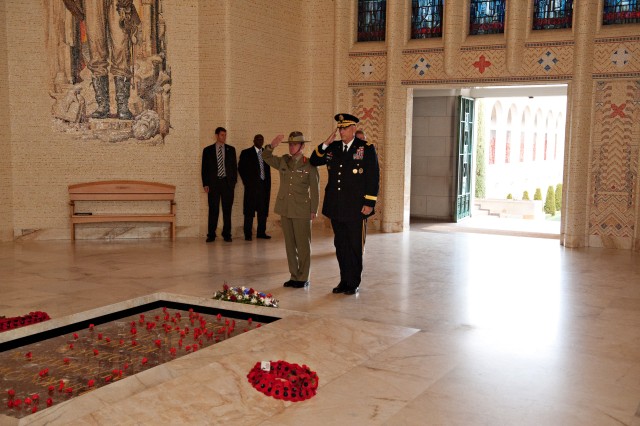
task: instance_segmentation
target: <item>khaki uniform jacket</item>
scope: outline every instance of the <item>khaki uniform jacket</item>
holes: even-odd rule
[[[290,155],[278,156],[273,156],[273,149],[270,145],[266,145],[263,154],[263,160],[280,174],[280,185],[274,209],[274,212],[281,215],[289,218],[310,219],[311,212],[317,214],[319,203],[319,174],[317,168],[311,165],[307,157],[303,157],[296,162]]]

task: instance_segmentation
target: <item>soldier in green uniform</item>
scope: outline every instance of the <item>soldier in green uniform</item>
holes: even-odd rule
[[[303,155],[303,150],[305,141],[302,132],[296,131],[290,133],[287,143],[289,144],[289,154],[282,156],[273,156],[273,150],[284,140],[284,135],[277,135],[270,144],[266,146],[262,155],[265,162],[280,174],[280,186],[275,205],[274,211],[281,216],[281,221],[284,237],[290,273],[290,280],[284,283],[285,287],[303,288],[309,286],[309,280],[311,253],[311,223],[317,214],[319,202],[319,174],[316,168],[310,164],[309,159]]]

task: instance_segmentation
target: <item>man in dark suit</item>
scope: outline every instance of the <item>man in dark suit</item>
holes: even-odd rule
[[[220,201],[222,202],[223,220],[222,236],[226,242],[232,242],[231,229],[231,214],[234,196],[235,185],[237,181],[237,161],[235,148],[226,144],[226,129],[219,127],[215,131],[216,139],[215,143],[204,148],[202,159],[202,181],[204,190],[208,195],[209,212],[208,217],[208,230],[206,242],[213,242],[216,237],[216,231],[219,215]]]
[[[257,213],[257,229],[256,238],[268,239],[272,238],[266,234],[266,223],[269,209],[271,182],[270,169],[269,165],[264,162],[262,158],[264,139],[263,135],[256,134],[253,141],[254,146],[241,151],[238,167],[238,171],[242,180],[245,189],[243,202],[244,228],[245,240],[252,241],[253,216]]]
[[[379,166],[375,148],[372,144],[355,137],[357,117],[349,114],[336,114],[337,127],[325,142],[319,145],[310,157],[310,163],[315,166],[327,165],[328,182],[326,187],[322,213],[330,219],[334,233],[334,244],[336,248],[336,254],[340,269],[340,283],[333,289],[333,293],[355,294],[359,291],[363,266],[362,260],[366,235],[366,219],[373,214],[379,188]],[[333,141],[339,131],[341,140]]]

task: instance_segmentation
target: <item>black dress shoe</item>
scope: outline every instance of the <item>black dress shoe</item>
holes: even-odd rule
[[[347,291],[347,287],[341,282],[342,283],[339,283],[337,287],[333,288],[332,293],[336,294],[343,293]]]
[[[232,242],[232,238],[230,237],[224,237],[224,241],[227,242]]]
[[[207,237],[206,239],[206,243],[214,242],[215,241],[215,237]]]
[[[295,281],[291,280],[288,281],[283,284],[284,287],[291,287],[292,285]]]
[[[290,281],[292,282],[291,287],[296,288],[304,288],[309,286],[311,282],[307,281]]]
[[[344,292],[345,295],[354,295],[358,293],[359,291],[359,287],[354,287],[356,288],[350,288],[345,291]]]
[[[252,241],[252,237],[250,236],[245,236],[245,240],[248,241]]]
[[[256,238],[263,239],[271,239],[272,237],[268,235],[264,234],[260,235],[257,235]]]

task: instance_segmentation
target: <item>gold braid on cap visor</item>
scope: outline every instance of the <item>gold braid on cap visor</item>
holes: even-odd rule
[[[339,122],[337,126],[339,128],[343,128],[351,126],[356,124],[356,122],[348,120],[344,120],[344,121]]]

